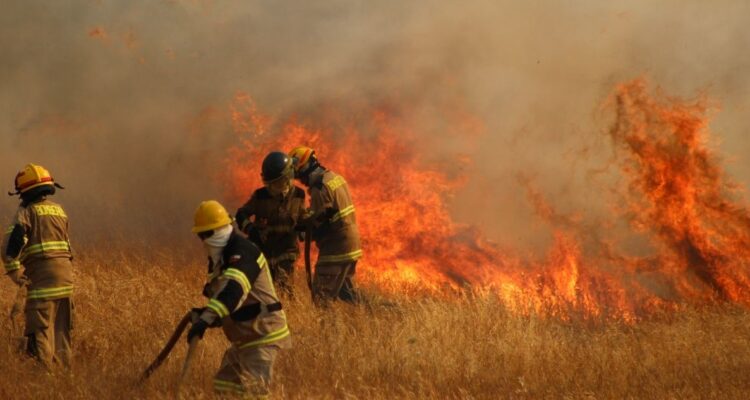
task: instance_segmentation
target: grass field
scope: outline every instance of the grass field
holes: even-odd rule
[[[373,300],[362,306],[336,305],[326,311],[312,307],[299,274],[298,288],[303,295],[285,301],[294,343],[293,349],[283,352],[275,369],[272,398],[319,399],[466,398],[486,399],[591,398],[746,398],[750,392],[750,312],[722,305],[659,316],[638,324],[565,322],[509,313],[491,294],[459,296],[455,298],[408,297],[394,294],[380,295],[376,287],[363,288]],[[45,399],[176,398],[175,389],[186,346],[182,340],[168,361],[145,385],[137,385],[137,377],[158,352],[182,314],[191,307],[204,304],[199,294],[205,270],[201,258],[162,251],[147,256],[145,251],[85,251],[75,260],[77,285],[74,337],[75,363],[71,374],[60,372],[46,373],[16,352],[6,318],[15,290],[7,278],[0,283],[0,306],[5,320],[0,337],[0,399]],[[213,398],[211,381],[227,343],[218,329],[207,334],[182,394],[187,398]]]

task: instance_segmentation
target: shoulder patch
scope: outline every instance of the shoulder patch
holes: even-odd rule
[[[335,177],[326,182],[325,185],[328,186],[331,191],[334,191],[340,187],[346,184],[346,182],[343,177],[339,176],[335,176]]]
[[[237,254],[235,255],[231,255],[228,259],[228,261],[231,265],[231,263],[235,263],[239,261],[242,258],[241,255]]]

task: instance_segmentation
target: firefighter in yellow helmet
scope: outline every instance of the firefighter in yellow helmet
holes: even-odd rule
[[[221,326],[226,337],[232,344],[224,354],[220,368],[214,378],[214,387],[217,392],[244,394],[256,397],[267,396],[274,362],[280,349],[291,347],[291,341],[284,311],[275,290],[267,261],[261,251],[250,241],[233,229],[231,217],[219,202],[211,200],[202,202],[196,211],[193,231],[200,238],[209,257],[208,278],[203,293],[208,299],[207,307],[196,309],[194,322],[188,333],[189,343],[194,337],[202,338],[206,328]]]
[[[46,169],[38,165],[28,164],[15,177],[15,192],[9,192],[10,195],[19,195],[21,200],[12,225],[8,229],[2,246],[4,265],[8,275],[18,286],[27,285],[28,289],[25,310],[25,335],[27,339],[27,353],[49,367],[56,361],[66,367],[70,367],[71,357],[72,302],[70,298],[73,291],[73,278],[72,255],[68,232],[68,216],[60,205],[48,199],[60,187]]]
[[[354,286],[354,277],[357,260],[362,257],[359,232],[356,221],[355,210],[347,183],[343,177],[323,167],[318,161],[314,150],[308,147],[301,146],[293,149],[289,154],[293,160],[295,171],[295,177],[308,187],[311,199],[311,215],[306,222],[314,224],[313,237],[319,252],[315,267],[313,289],[316,296],[325,299],[339,299],[350,302],[355,302],[357,298]]]
[[[237,224],[262,251],[268,260],[274,282],[291,294],[295,261],[299,258],[299,251],[295,227],[305,214],[305,191],[293,184],[294,172],[291,158],[283,152],[275,151],[268,154],[262,162],[262,177],[264,186],[254,191],[250,198],[236,213]]]

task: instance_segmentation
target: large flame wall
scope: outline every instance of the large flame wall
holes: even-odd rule
[[[648,93],[644,80],[618,85],[607,108],[616,115],[609,132],[621,174],[629,185],[617,208],[624,211],[612,218],[625,218],[635,230],[647,236],[656,250],[647,258],[619,253],[613,239],[599,244],[607,251],[583,252],[581,243],[588,232],[573,222],[562,227],[553,223],[555,242],[543,257],[522,257],[520,252],[488,241],[479,230],[455,223],[448,209],[450,198],[463,189],[465,179],[449,174],[449,164],[427,163],[416,133],[389,107],[373,107],[367,112],[344,118],[343,113],[329,107],[312,117],[278,120],[261,112],[247,94],[238,94],[232,105],[232,118],[239,142],[230,152],[228,187],[233,197],[240,200],[261,184],[258,174],[259,161],[269,150],[287,150],[301,143],[315,148],[323,164],[346,177],[352,189],[366,257],[360,263],[360,278],[393,290],[420,288],[443,294],[459,288],[494,291],[511,307],[523,312],[530,310],[568,317],[579,314],[585,317],[635,319],[655,311],[718,300],[747,304],[750,220],[745,208],[725,180],[723,171],[707,146],[710,138],[705,101],[686,102]],[[555,207],[528,187],[530,198],[542,218],[550,219]]]

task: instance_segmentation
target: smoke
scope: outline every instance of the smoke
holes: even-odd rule
[[[670,93],[689,96],[704,89],[723,106],[713,125],[722,134],[720,146],[729,157],[747,153],[749,144],[742,139],[750,122],[739,113],[750,106],[746,25],[750,5],[731,1],[636,1],[621,5],[600,2],[422,1],[329,1],[325,2],[191,1],[84,1],[52,2],[11,0],[4,2],[0,25],[0,149],[0,179],[10,190],[14,173],[29,161],[47,166],[68,189],[57,198],[68,208],[77,240],[128,237],[170,239],[187,235],[193,210],[199,201],[210,197],[230,202],[224,182],[217,180],[227,149],[235,140],[227,107],[236,91],[248,92],[265,111],[281,114],[314,114],[321,104],[357,111],[356,105],[387,102],[404,111],[423,135],[425,157],[469,176],[465,189],[452,202],[455,218],[478,226],[498,241],[530,249],[548,243],[547,229],[537,223],[519,179],[533,184],[564,212],[585,211],[595,216],[608,208],[600,190],[612,177],[600,181],[588,171],[605,166],[612,152],[604,134],[608,116],[597,108],[617,82],[646,74]],[[750,177],[750,165],[728,164],[731,175],[742,184]],[[16,205],[14,198],[2,200],[3,216],[10,216]],[[455,124],[455,120],[479,122]]]

